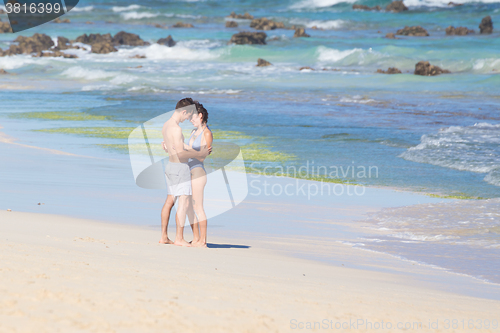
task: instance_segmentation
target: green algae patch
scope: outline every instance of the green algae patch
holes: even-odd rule
[[[34,119],[56,120],[73,121],[94,121],[111,120],[113,117],[103,116],[97,116],[81,112],[70,112],[62,111],[60,112],[31,112],[15,113],[10,115],[11,118]]]
[[[245,161],[250,161],[273,162],[286,162],[291,161],[296,159],[295,155],[282,152],[278,151],[273,151],[269,150],[269,145],[257,143],[253,143],[241,146],[241,150],[243,154]]]
[[[235,131],[212,130],[213,139],[216,140],[234,140],[251,139],[252,137],[245,134],[241,132]]]
[[[34,130],[38,132],[53,133],[67,134],[80,135],[90,137],[106,138],[119,139],[127,139],[134,128],[128,127],[66,127],[64,128],[57,128]]]
[[[425,195],[433,198],[450,199],[469,200],[483,200],[487,198],[480,197],[470,196],[463,193],[456,194],[452,195],[444,195],[428,193],[425,193]]]
[[[128,154],[128,153],[133,154],[149,155],[148,145],[152,154],[156,156],[163,156],[167,157],[167,155],[160,144],[156,143],[147,145],[143,144],[130,144],[132,145],[124,144],[96,144],[100,147],[106,149],[113,150],[119,153]]]

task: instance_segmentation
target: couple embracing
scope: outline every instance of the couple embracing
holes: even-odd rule
[[[160,243],[167,244],[172,244],[180,246],[207,247],[207,220],[203,205],[204,191],[207,179],[204,163],[205,158],[210,154],[213,138],[211,130],[207,127],[208,113],[201,103],[190,98],[184,98],[177,103],[176,108],[172,116],[164,125],[162,130],[163,140],[162,146],[169,156],[169,160],[165,169],[165,173],[168,189],[168,195],[161,213],[162,232]],[[173,243],[168,237],[168,224],[171,210],[177,200],[179,201],[176,216],[176,236]],[[192,133],[186,145],[180,124],[187,120],[191,121],[195,128]],[[187,215],[193,231],[193,239],[190,243],[185,240],[183,234],[186,217]]]

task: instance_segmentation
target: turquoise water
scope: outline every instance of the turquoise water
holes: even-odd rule
[[[377,175],[369,178],[347,173],[342,179],[366,185],[390,187],[443,195],[494,198],[500,197],[500,27],[491,35],[445,36],[445,28],[452,24],[477,30],[483,16],[491,15],[495,27],[500,26],[500,1],[465,2],[461,7],[447,7],[448,0],[408,0],[409,11],[400,13],[352,11],[352,3],[335,0],[243,1],[208,1],[144,1],[140,5],[127,1],[84,1],[68,14],[71,24],[47,24],[16,34],[0,34],[0,48],[7,48],[18,35],[29,36],[36,32],[73,39],[84,33],[115,33],[123,30],[137,34],[153,44],[142,47],[121,47],[118,52],[105,55],[92,54],[85,50],[67,50],[79,59],[37,58],[26,55],[0,58],[0,66],[12,75],[0,75],[0,123],[2,130],[26,143],[83,155],[111,158],[127,163],[128,155],[101,145],[127,143],[127,139],[113,139],[34,131],[66,127],[132,127],[173,109],[177,100],[187,96],[200,100],[209,111],[211,129],[240,132],[253,137],[253,143],[266,143],[271,150],[297,156],[286,166],[377,167]],[[249,21],[238,20],[239,28],[225,28],[224,23],[232,11],[305,26],[311,38],[293,38],[293,30],[269,30],[267,46],[228,45],[231,35],[239,31],[250,31]],[[498,203],[484,206],[489,218],[468,216],[469,225],[488,230],[477,234],[488,243],[451,241],[460,231],[443,240],[442,246],[462,246],[460,253],[467,253],[467,248],[496,250],[498,245]],[[438,227],[459,225],[460,219],[451,217],[437,226],[427,223],[423,229],[400,231],[395,224],[393,235],[410,235],[406,240],[423,243],[442,240],[427,238],[439,235]],[[95,118],[83,121],[25,118],[23,112],[81,112],[93,116],[106,116],[107,120]],[[437,77],[420,77],[412,74],[415,64],[424,59],[453,73]],[[406,26],[421,25],[429,31],[430,37],[406,37],[396,40],[385,39],[384,35]],[[193,23],[194,29],[154,28],[154,24],[171,25],[179,21]],[[382,251],[410,257],[419,251],[393,246]],[[171,35],[178,44],[172,48],[153,43],[158,39]],[[402,75],[375,75],[376,70],[398,67]],[[270,61],[274,66],[255,67],[258,57]],[[389,1],[361,1],[356,3],[386,6]],[[484,273],[484,278],[497,279],[497,268]],[[298,71],[304,65],[316,70]],[[136,55],[145,55],[146,59],[131,59]],[[490,252],[484,252],[488,262]]]

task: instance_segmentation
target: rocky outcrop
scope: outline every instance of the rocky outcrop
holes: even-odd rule
[[[231,28],[238,27],[238,23],[234,21],[226,21],[225,26],[227,28]]]
[[[458,27],[456,28],[452,26],[448,26],[450,27],[446,28],[446,35],[453,35],[462,36],[474,33],[474,30],[469,30],[468,28],[464,27]]]
[[[89,35],[85,34],[78,37],[77,37],[75,41],[78,42],[85,44],[92,45],[98,43],[112,43],[112,38],[111,34],[107,33],[109,34],[102,34],[104,35],[98,34],[91,34]]]
[[[299,28],[297,29],[296,29],[293,37],[295,38],[302,37],[310,37],[310,35],[306,33],[304,28]]]
[[[453,6],[454,7],[459,6],[463,6],[463,4],[456,3],[452,2],[450,2],[449,1],[448,6]]]
[[[171,27],[175,28],[194,28],[193,24],[189,23],[178,22]]]
[[[165,38],[162,38],[157,41],[158,44],[163,45],[170,47],[172,47],[176,45],[176,43],[173,39],[171,35],[170,35]]]
[[[0,75],[10,74],[8,72],[3,69],[0,69]]]
[[[398,39],[394,33],[390,33],[386,34],[385,38],[390,39]]]
[[[241,14],[237,14],[234,12],[232,12],[229,16],[230,18],[241,19],[254,19],[254,16],[253,16],[248,13],[247,12],[242,15]]]
[[[393,67],[389,67],[387,71],[381,70],[383,69],[378,69],[376,73],[385,74],[401,74],[402,72],[397,68]]]
[[[55,57],[74,58],[78,58],[78,56],[70,54],[66,54],[60,51],[57,50],[53,52],[38,52],[35,54],[31,56],[34,57]]]
[[[272,30],[280,28],[280,29],[284,29],[285,27],[283,22],[278,22],[264,18],[258,18],[260,19],[255,19],[250,23],[250,27],[255,29],[258,30]]]
[[[406,27],[397,31],[396,35],[414,36],[421,37],[425,36],[429,36],[429,33],[425,29],[420,26],[416,26],[410,27],[406,26]]]
[[[491,34],[493,31],[493,24],[492,20],[490,16],[487,16],[483,18],[479,26],[480,32],[482,34]]]
[[[356,4],[352,6],[353,11],[354,10],[358,10],[373,11],[379,11],[383,9],[381,7],[377,5],[378,6],[371,7],[364,5],[360,5]]]
[[[10,24],[7,22],[0,22],[0,33],[11,33],[12,31]]]
[[[269,62],[261,58],[260,57],[257,61],[257,65],[255,66],[259,67],[263,67],[269,66],[273,65]]]
[[[13,41],[18,43],[11,45],[10,48],[4,51],[0,50],[0,56],[9,56],[19,54],[33,54],[33,57],[53,57],[76,58],[78,56],[63,53],[60,50],[64,49],[75,48],[69,44],[69,39],[62,37],[58,37],[58,47],[54,47],[54,43],[50,37],[44,34],[39,34],[37,33],[30,37],[19,36]],[[45,52],[50,51],[52,52]]]
[[[230,43],[239,44],[239,45],[246,44],[252,44],[265,45],[266,43],[267,34],[263,32],[239,32],[241,33],[234,34],[231,38]]]
[[[421,61],[415,65],[415,70],[414,74],[416,75],[427,76],[434,76],[446,73],[450,73],[450,71],[439,68],[441,67],[431,65],[428,61]]]
[[[93,43],[92,45],[91,52],[94,53],[101,54],[105,54],[113,52],[117,52],[117,50],[113,45],[111,42],[101,42],[97,43]]]
[[[409,9],[404,5],[403,1],[393,1],[392,3],[386,6],[386,11],[397,12],[407,11]]]
[[[309,70],[314,71],[314,68],[308,66],[304,66],[300,68],[299,67],[299,71],[305,70]]]
[[[138,35],[121,31],[120,30],[112,39],[112,43],[116,46],[126,45],[133,46],[140,46],[149,45],[149,43],[142,40]]]

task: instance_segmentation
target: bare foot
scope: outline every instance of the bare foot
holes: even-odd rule
[[[192,247],[196,247],[207,248],[207,244],[205,242],[201,241],[194,242],[194,240],[191,244]]]
[[[166,239],[162,237],[160,241],[158,242],[161,244],[174,244],[174,242],[173,242],[167,237]]]
[[[181,240],[175,240],[175,242],[173,244],[178,246],[191,247],[192,245],[183,239]]]

